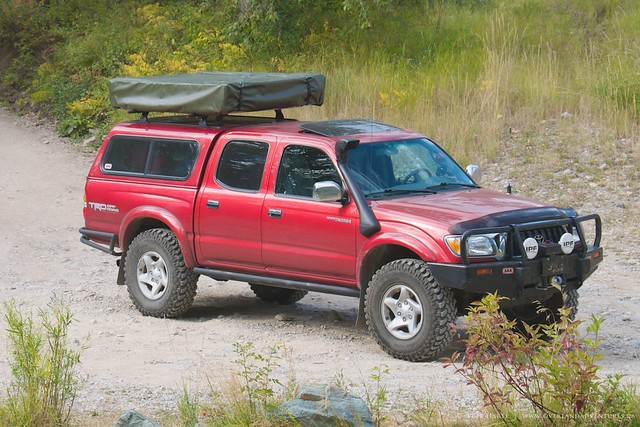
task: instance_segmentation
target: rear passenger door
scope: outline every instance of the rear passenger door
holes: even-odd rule
[[[196,232],[196,250],[199,263],[206,266],[222,266],[241,269],[252,268],[263,269],[261,249],[261,214],[266,188],[266,168],[271,146],[269,140],[259,140],[249,135],[237,134],[229,134],[222,140],[217,142],[212,158],[220,160],[216,164],[209,167],[198,198],[196,216],[198,226]]]
[[[274,161],[275,165],[272,174],[277,174],[272,180],[265,200],[262,217],[263,258],[266,268],[280,275],[288,275],[294,278],[300,274],[306,281],[311,276],[316,276],[315,280],[350,286],[355,286],[355,241],[357,218],[357,212],[353,202],[345,205],[340,202],[317,202],[312,199],[313,184],[320,181],[334,181],[344,188],[344,184],[330,155],[320,148],[298,144],[287,144],[281,143]]]

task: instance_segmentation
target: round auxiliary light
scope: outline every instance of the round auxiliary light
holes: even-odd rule
[[[526,239],[525,239],[523,243],[526,255],[528,259],[532,259],[535,258],[538,253],[539,247],[538,243],[535,238],[530,237]]]
[[[568,254],[572,252],[574,248],[575,244],[575,239],[572,233],[564,233],[561,237],[559,241],[559,243],[561,247],[561,249],[564,254]]]

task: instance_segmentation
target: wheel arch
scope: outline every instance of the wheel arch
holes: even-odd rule
[[[393,234],[376,239],[376,244],[372,244],[363,251],[364,254],[358,263],[358,273],[357,282],[360,289],[359,308],[356,323],[357,328],[362,328],[366,326],[365,315],[365,295],[371,279],[378,269],[390,262],[403,258],[420,259],[427,261],[434,260],[435,256],[434,252],[422,242],[412,237],[404,235],[400,237]]]
[[[124,259],[130,244],[137,235],[147,230],[157,228],[162,228],[171,230],[175,235],[178,240],[183,256],[185,264],[189,269],[195,267],[195,257],[192,246],[189,242],[189,233],[185,229],[181,221],[172,213],[164,209],[152,206],[148,207],[143,206],[130,211],[123,220],[119,232],[119,239],[122,255],[119,264],[119,270],[117,282],[120,286],[124,284]]]

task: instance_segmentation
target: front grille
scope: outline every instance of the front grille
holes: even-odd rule
[[[537,229],[523,231],[519,232],[523,241],[527,238],[531,237],[535,239],[540,243],[551,241],[557,243],[560,239],[562,235],[566,232],[565,227],[561,226],[554,227]]]
[[[567,226],[553,226],[555,227],[540,228],[528,230],[520,231],[521,242],[528,238],[536,239],[539,244],[549,242],[558,243],[562,235],[567,232]],[[512,250],[513,256],[523,256],[520,246],[515,241],[515,239],[512,239]]]

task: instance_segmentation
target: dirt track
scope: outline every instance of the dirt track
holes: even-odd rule
[[[94,156],[59,139],[47,125],[34,123],[33,117],[18,117],[6,109],[0,109],[0,294],[2,301],[14,300],[23,310],[44,307],[54,295],[65,300],[77,320],[71,328],[71,344],[77,346],[90,334],[89,348],[82,353],[82,370],[88,378],[76,402],[76,410],[118,413],[128,408],[150,411],[173,408],[183,386],[206,392],[207,377],[217,384],[228,377],[234,368],[233,342],[251,342],[266,353],[269,346],[284,343],[291,353],[291,366],[299,382],[332,382],[340,374],[358,390],[375,367],[386,365],[390,372],[385,381],[395,401],[409,404],[408,395],[425,396],[451,402],[455,407],[470,408],[476,405],[475,391],[464,384],[464,380],[438,362],[414,364],[393,359],[384,353],[366,331],[353,328],[358,300],[312,293],[296,304],[288,307],[269,305],[255,298],[245,283],[223,283],[201,277],[194,307],[183,319],[163,320],[141,316],[131,304],[125,288],[116,286],[115,258],[81,244],[77,229],[83,225],[82,204],[84,178]],[[578,319],[587,319],[593,314],[607,317],[602,327],[603,373],[624,373],[633,381],[640,384],[640,260],[619,255],[623,244],[607,235],[607,218],[605,214],[605,246],[616,243],[617,251],[606,251],[605,262],[581,290]],[[9,373],[3,335],[0,350],[0,387],[8,381]],[[638,236],[628,236],[627,243],[637,245]],[[450,350],[461,349],[456,343]]]

